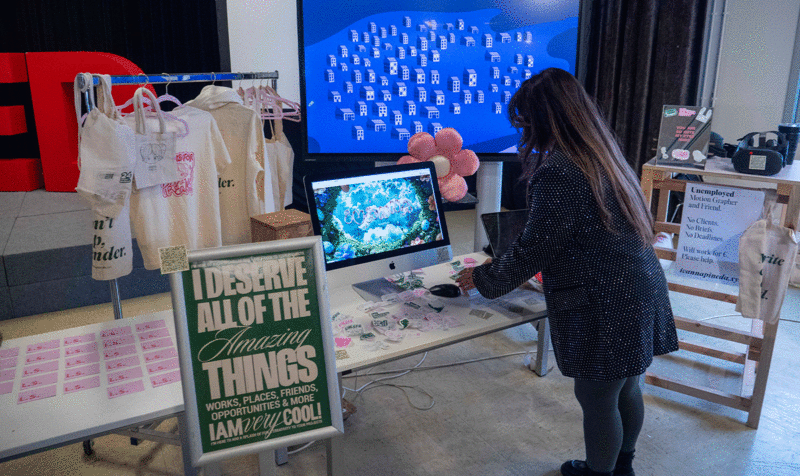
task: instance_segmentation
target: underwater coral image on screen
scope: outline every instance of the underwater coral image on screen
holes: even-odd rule
[[[442,232],[430,172],[417,170],[389,175],[385,179],[356,182],[352,180],[335,180],[315,183],[314,196],[321,232],[325,257],[328,263],[362,257],[442,240]]]

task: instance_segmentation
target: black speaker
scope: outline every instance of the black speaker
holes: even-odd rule
[[[739,145],[732,157],[732,162],[735,170],[740,173],[760,175],[775,175],[784,167],[787,142],[785,134],[775,131],[767,131],[765,132],[752,132],[739,139]],[[776,136],[773,138],[767,138],[768,134]]]

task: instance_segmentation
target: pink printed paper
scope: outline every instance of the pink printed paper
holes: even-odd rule
[[[140,364],[139,357],[136,355],[126,357],[106,362],[106,370],[111,371],[134,366],[138,366]]]
[[[104,339],[110,337],[133,334],[132,333],[131,329],[128,325],[127,327],[123,327],[112,329],[105,330],[101,332],[101,338]]]
[[[104,355],[105,359],[111,359],[128,355],[134,354],[136,353],[136,349],[134,345],[127,346],[123,346],[111,348],[104,351]]]
[[[16,348],[4,349],[0,350],[0,358],[5,358],[14,357],[18,356],[19,352],[19,347],[14,347]]]
[[[147,369],[150,374],[168,370],[179,368],[179,362],[177,358],[163,361],[147,365]]]
[[[170,335],[168,328],[160,328],[162,329],[157,329],[145,332],[138,334],[140,340],[143,341],[152,339],[157,338],[169,337]]]
[[[85,377],[98,374],[100,373],[100,365],[101,364],[97,363],[92,364],[67,370],[65,376],[65,380],[71,380],[76,378]]]
[[[4,395],[12,392],[13,390],[14,385],[14,381],[8,381],[10,382],[6,382],[0,383],[0,395]]]
[[[95,341],[95,333],[90,333],[85,335],[68,337],[64,338],[64,345],[66,346],[79,344],[93,342]]]
[[[66,368],[70,368],[82,365],[99,362],[100,358],[98,353],[91,354],[86,354],[73,357],[66,359]]]
[[[69,357],[82,354],[93,353],[97,352],[97,342],[85,343],[87,344],[78,345],[65,349],[65,356]]]
[[[136,325],[136,332],[142,332],[155,329],[162,328],[166,328],[166,322],[163,320],[151,321],[153,322],[141,323]]]
[[[52,385],[57,383],[58,379],[58,372],[53,373],[45,374],[27,378],[21,380],[20,390],[28,390],[35,387],[46,385]]]
[[[32,365],[24,367],[22,376],[27,377],[56,371],[59,369],[59,361],[56,360],[39,364]]]
[[[116,346],[129,345],[134,343],[134,338],[132,334],[128,335],[117,336],[109,339],[103,340],[103,348],[107,348]]]
[[[95,376],[73,382],[65,383],[64,388],[64,393],[67,394],[89,389],[96,388],[100,386],[100,375],[95,375]]]
[[[144,342],[141,344],[144,351],[152,350],[160,348],[168,347],[172,347],[172,342],[171,338],[167,337],[168,338],[164,338],[151,341]]]
[[[129,382],[122,385],[107,388],[107,393],[109,398],[113,398],[139,392],[144,391],[144,384],[142,380],[136,380],[138,381]]]
[[[144,356],[146,364],[155,361],[179,356],[175,348],[167,348],[145,354]]]
[[[134,367],[126,370],[110,373],[107,376],[109,384],[115,384],[140,378],[144,375],[143,374],[141,367]]]
[[[27,347],[27,353],[31,353],[38,352],[46,350],[50,350],[59,348],[60,342],[58,338],[54,340],[48,341],[35,344],[32,344]]]
[[[180,370],[177,370],[172,372],[152,377],[151,378],[151,383],[154,388],[164,385],[179,382],[181,381],[181,377]]]
[[[57,359],[60,357],[60,349],[55,349],[33,354],[26,355],[26,363],[29,364],[40,362],[44,362]]]
[[[53,386],[39,387],[28,391],[20,392],[18,395],[18,399],[17,403],[20,404],[42,399],[47,398],[54,397],[57,393],[57,385],[51,385]]]
[[[16,369],[7,369],[9,370],[4,370],[0,371],[0,382],[8,381],[9,380],[13,380],[15,377]]]
[[[16,367],[17,363],[17,357],[13,357],[9,358],[0,360],[0,369],[12,369]]]

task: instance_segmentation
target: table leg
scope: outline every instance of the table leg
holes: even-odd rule
[[[536,325],[538,330],[537,349],[536,359],[534,367],[532,369],[538,376],[543,377],[549,372],[550,368],[549,360],[550,340],[550,335],[549,322],[547,318],[538,320]]]
[[[336,436],[326,440],[327,468],[327,476],[343,476],[343,471],[341,463],[344,457],[343,444],[343,436]]]
[[[179,434],[181,442],[181,447],[184,470],[184,476],[197,476],[197,469],[192,465],[190,451],[190,445],[188,425],[187,417],[184,411],[177,415],[179,426]],[[206,476],[210,476],[206,470]]]

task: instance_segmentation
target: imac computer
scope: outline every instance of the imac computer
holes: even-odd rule
[[[328,281],[331,290],[350,285],[366,300],[380,300],[380,296],[404,290],[384,278],[389,276],[448,261],[453,258],[434,167],[431,161],[411,164],[389,166],[307,175],[304,181],[314,233],[322,238]]]

